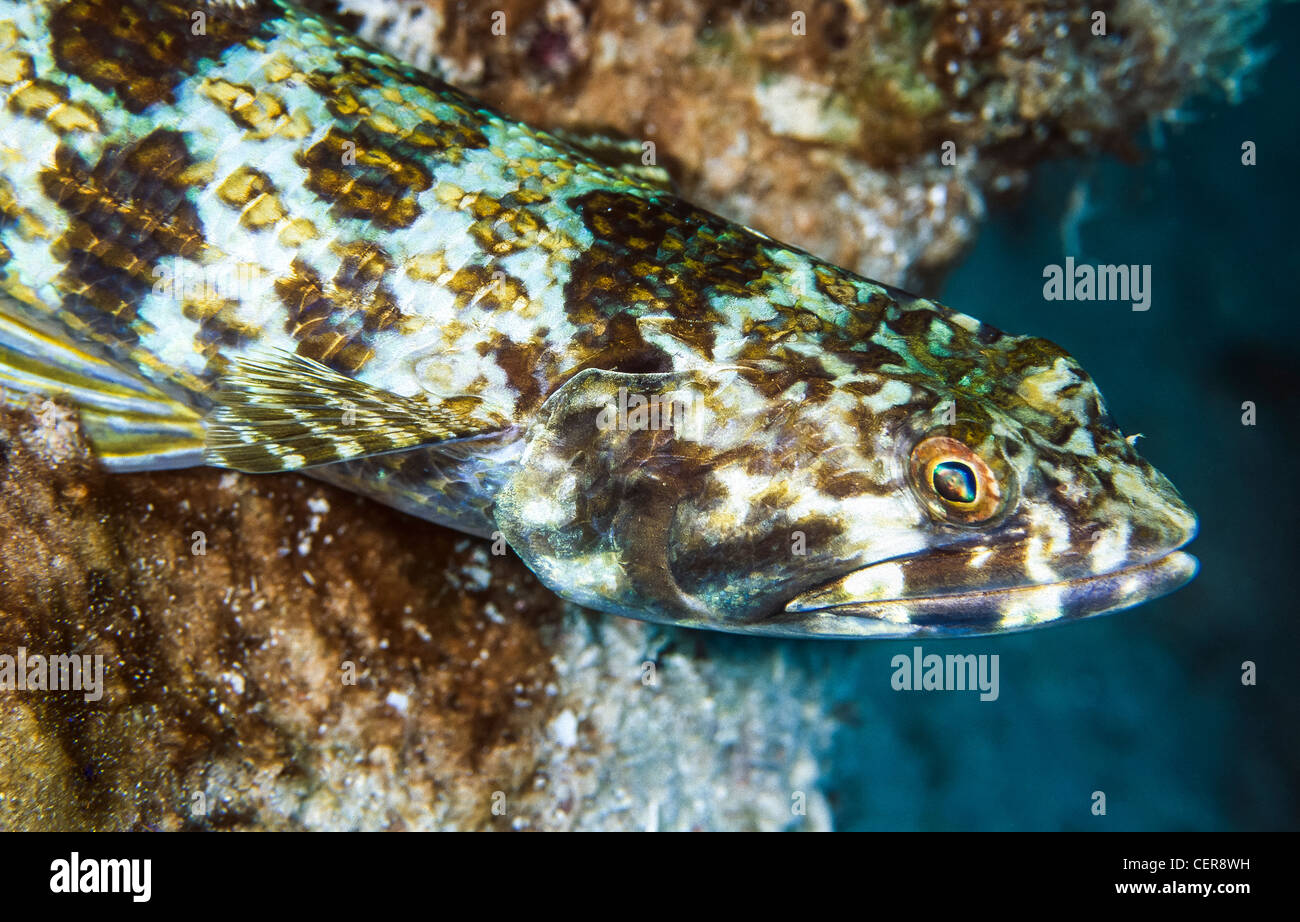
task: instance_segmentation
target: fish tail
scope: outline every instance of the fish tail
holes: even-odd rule
[[[100,463],[114,471],[162,470],[203,464],[204,430],[199,412],[66,336],[32,322],[19,303],[0,295],[0,403],[33,408],[33,399],[57,399],[78,409],[84,431]]]

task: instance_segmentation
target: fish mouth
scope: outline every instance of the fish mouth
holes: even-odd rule
[[[853,597],[860,590],[879,596],[886,567],[898,567],[896,559],[857,570],[835,581],[795,596],[773,620],[773,625],[798,625],[799,632],[830,636],[859,637],[973,636],[1018,631],[1122,610],[1170,593],[1194,579],[1200,563],[1190,554],[1176,549],[1104,573],[1082,575],[1052,582],[911,596],[903,593],[895,597]]]

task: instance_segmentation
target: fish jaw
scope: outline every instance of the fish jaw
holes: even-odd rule
[[[1085,573],[1046,583],[960,589],[881,598],[883,586],[902,582],[901,572],[910,565],[928,562],[934,555],[930,552],[863,567],[789,601],[783,613],[772,620],[773,632],[823,636],[894,638],[925,636],[973,636],[1015,632],[1124,610],[1171,593],[1190,582],[1200,569],[1197,558],[1181,550],[1173,548],[1106,572]],[[1189,541],[1194,534],[1194,525],[1187,535]]]

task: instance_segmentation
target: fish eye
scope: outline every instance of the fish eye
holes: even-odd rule
[[[964,442],[947,436],[931,436],[918,442],[911,452],[910,470],[914,486],[918,494],[936,517],[959,524],[973,525],[982,524],[997,516],[1003,510],[1005,491],[1002,482],[984,458]]]
[[[956,504],[969,504],[974,502],[977,494],[977,483],[975,474],[968,465],[957,461],[947,461],[934,466],[931,478],[931,483],[936,493],[948,502]]]

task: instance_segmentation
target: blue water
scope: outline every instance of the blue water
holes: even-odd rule
[[[1009,332],[1045,336],[1071,351],[1096,380],[1123,432],[1143,432],[1142,453],[1174,482],[1201,518],[1201,534],[1191,549],[1203,563],[1198,579],[1174,595],[1111,617],[1001,638],[924,644],[926,652],[1000,654],[1001,696],[989,703],[970,693],[910,693],[891,690],[892,657],[912,651],[912,642],[806,644],[790,655],[832,676],[831,701],[837,723],[828,786],[837,827],[847,829],[1212,830],[1298,828],[1300,614],[1296,531],[1299,526],[1300,320],[1293,278],[1297,260],[1296,87],[1300,85],[1300,10],[1277,8],[1265,39],[1276,51],[1243,103],[1192,105],[1192,122],[1148,140],[1142,162],[1082,161],[1046,165],[1018,203],[993,209],[976,246],[938,294],[949,304]],[[1115,302],[1046,302],[1042,295],[1044,265],[1062,264],[1068,254],[1085,263],[1151,264],[1153,301],[1146,313]],[[1063,225],[1074,189],[1085,182],[1090,206],[1076,226],[1078,250],[1067,250]],[[1241,143],[1257,143],[1258,166],[1241,166]],[[1243,427],[1241,403],[1255,401],[1259,424]],[[1258,685],[1242,685],[1243,662],[1256,663]],[[1095,791],[1106,794],[1106,815],[1092,813]]]
[[[1245,829],[1297,827],[1300,707],[1295,676],[1300,655],[1300,608],[1296,601],[1300,400],[1296,396],[1300,326],[1294,282],[1297,261],[1296,87],[1300,85],[1300,16],[1293,7],[1277,10],[1265,39],[1278,47],[1244,103],[1192,106],[1193,123],[1150,140],[1142,163],[1076,162],[1048,165],[1021,202],[993,213],[976,246],[942,291],[944,301],[1008,331],[1045,336],[1067,347],[1095,377],[1123,431],[1146,433],[1140,449],[1174,482],[1201,518],[1201,534],[1192,548],[1203,564],[1197,581],[1174,595],[1120,615],[1050,630],[960,645],[960,652],[1000,653],[1002,696],[992,703],[961,693],[898,694],[888,687],[889,659],[912,644],[890,643],[843,651],[842,667],[853,671],[835,689],[853,718],[836,735],[831,788],[840,828],[1007,829]],[[1043,267],[1069,256],[1090,263],[1152,264],[1153,303],[1146,313],[1119,303],[1043,301]],[[1077,226],[1077,251],[1068,250],[1062,226],[1073,190],[1086,181],[1090,206]],[[1257,143],[1258,166],[1241,165],[1241,143]],[[1257,403],[1258,425],[1243,426],[1241,404]],[[1242,686],[1242,663],[1257,664],[1258,685]],[[1106,793],[1106,816],[1092,814],[1093,791]]]

